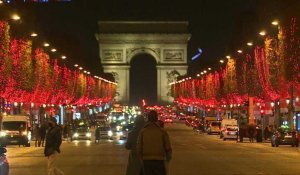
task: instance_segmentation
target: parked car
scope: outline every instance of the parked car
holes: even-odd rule
[[[185,121],[186,126],[191,126],[192,119],[191,118],[187,118]]]
[[[238,128],[237,127],[233,127],[229,126],[227,127],[221,131],[220,136],[221,139],[222,137],[224,141],[227,139],[237,139]]]
[[[210,121],[208,125],[207,132],[207,134],[214,134],[212,133],[220,134],[221,130],[221,121]]]
[[[166,117],[168,118],[164,118],[164,123],[167,123],[165,124],[170,123],[172,124],[173,123],[173,119],[170,117]]]
[[[277,147],[280,145],[291,145],[292,147],[297,146],[295,147],[299,147],[299,140],[298,135],[296,131],[285,131],[281,129],[279,129],[272,135],[271,140],[271,146],[274,147],[276,146]]]
[[[0,175],[8,175],[9,173],[9,164],[7,158],[5,154],[7,150],[5,149],[7,148],[1,147],[0,148]]]

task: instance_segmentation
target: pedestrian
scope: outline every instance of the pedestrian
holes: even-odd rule
[[[99,143],[100,139],[100,126],[97,126],[96,130],[95,131],[95,143]]]
[[[69,127],[67,123],[66,123],[63,128],[63,138],[66,139],[67,139],[68,131],[68,127]]]
[[[36,124],[33,132],[34,133],[35,141],[35,147],[38,147],[40,145],[38,144],[40,141],[40,132],[39,134],[40,130],[39,132],[40,128],[38,124]]]
[[[266,141],[269,137],[269,127],[267,125],[264,130],[264,140]]]
[[[70,124],[68,127],[68,132],[67,136],[68,138],[67,137],[68,142],[71,142],[72,140],[72,134],[73,136],[72,127],[74,127]]]
[[[40,146],[44,147],[44,143],[46,135],[47,130],[46,125],[47,124],[43,123],[40,128],[39,131],[40,139],[38,144],[39,148]]]
[[[148,113],[148,122],[141,131],[138,138],[137,145],[137,150],[140,158],[143,163],[143,171],[144,175],[166,175],[167,171],[165,161],[170,162],[172,154],[172,150],[170,140],[167,132],[157,124],[158,119],[158,115],[156,111],[153,110]]]
[[[48,125],[49,123],[49,129],[46,136],[46,143],[44,151],[45,156],[48,157],[48,175],[64,175],[64,173],[56,167],[56,164],[58,153],[60,153],[60,146],[62,142],[61,133],[60,129],[57,125],[56,120],[53,116],[49,120]]]
[[[249,141],[252,143],[254,139],[254,137],[255,129],[253,125],[249,125],[248,128]]]
[[[19,132],[18,130],[19,136],[19,148],[22,144],[24,147],[23,141],[22,132],[24,131],[24,127],[22,123],[19,127]]]
[[[137,151],[137,141],[140,131],[143,129],[144,125],[144,117],[142,116],[137,116],[135,119],[134,123],[134,127],[132,131],[128,133],[128,136],[127,141],[125,146],[127,150],[130,150],[129,155],[127,167],[126,171],[126,175],[141,175],[142,173],[142,163],[139,158]]]

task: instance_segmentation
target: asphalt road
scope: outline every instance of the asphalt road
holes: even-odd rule
[[[169,165],[169,174],[172,175],[300,175],[300,149],[288,146],[271,147],[270,143],[248,143],[250,142],[238,143],[234,140],[224,141],[219,139],[217,135],[198,134],[188,127],[181,123],[176,123],[171,126],[166,126],[171,138],[173,149],[173,158]],[[115,141],[103,140],[98,144],[87,141],[64,142],[61,147],[62,151],[58,161],[58,167],[65,172],[66,175],[125,175],[128,152],[124,147],[125,141],[113,140]],[[43,148],[32,147],[28,148],[15,146],[8,146],[8,152],[7,154],[10,165],[10,175],[46,175],[46,169],[47,161],[43,154]]]

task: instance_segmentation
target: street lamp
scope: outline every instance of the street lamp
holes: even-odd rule
[[[50,44],[46,42],[42,45],[44,45],[44,47],[49,47],[50,45]]]
[[[280,23],[279,22],[278,20],[274,20],[274,22],[273,20],[271,24],[275,26],[276,26]]]
[[[248,42],[247,44],[248,46],[252,46],[254,44],[252,42]]]
[[[264,36],[266,35],[266,32],[265,31],[261,31],[260,30],[259,35]]]
[[[17,21],[21,19],[19,15],[15,14],[13,14],[11,18],[13,20]]]
[[[242,53],[244,51],[240,50],[237,50],[238,53]]]
[[[51,52],[56,52],[57,51],[54,47],[53,49],[52,47]]]
[[[67,58],[65,55],[62,55],[61,57],[63,60]]]
[[[224,63],[224,60],[220,60],[220,63]]]
[[[34,32],[33,33],[32,32],[30,36],[32,37],[34,37],[38,36],[38,34]]]

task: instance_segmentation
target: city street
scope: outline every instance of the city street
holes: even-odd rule
[[[169,166],[170,170],[170,175],[194,175],[198,174],[205,175],[216,174],[241,175],[297,175],[300,171],[300,149],[287,146],[271,147],[270,143],[249,143],[247,140],[243,143],[238,143],[234,140],[224,141],[220,139],[217,135],[198,134],[188,127],[181,123],[175,123],[171,126],[166,126],[171,138],[174,152],[172,161]],[[102,140],[98,145],[93,142],[77,141],[71,143],[65,142],[62,145],[62,152],[59,157],[58,166],[67,175],[121,175],[125,174],[128,152],[124,147],[125,141],[107,141]],[[43,155],[43,148],[37,148],[33,146],[29,148],[14,146],[8,146],[8,152],[7,154],[10,165],[10,175],[41,175],[46,174],[46,159]]]

